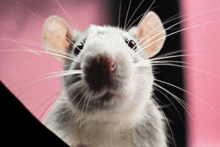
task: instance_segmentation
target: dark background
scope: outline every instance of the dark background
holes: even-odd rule
[[[172,103],[162,94],[156,89],[154,91],[155,96],[154,97],[157,101],[157,102],[161,107],[166,116],[170,120],[169,122],[171,129],[168,126],[169,138],[169,147],[186,147],[186,143],[187,139],[186,134],[186,126],[185,111],[183,107],[170,95],[164,91],[160,89],[163,93],[167,95],[172,102]],[[179,67],[165,66],[155,66],[155,73],[156,73],[155,77],[160,80],[165,81],[184,89],[184,73],[183,69]],[[163,22],[167,20],[172,17],[179,16],[180,12],[180,0],[157,0],[152,6],[150,10],[156,12]],[[174,51],[178,51],[182,50],[182,46],[181,33],[177,33],[177,34],[167,37],[164,46],[160,52],[156,57],[166,53],[169,53]],[[155,82],[169,91],[181,99],[185,101],[184,98],[184,92],[178,89],[162,83]],[[151,4],[152,4],[153,0],[145,0],[136,13],[131,21],[132,22],[138,17],[145,12]],[[122,1],[120,26],[123,27],[126,18],[127,10],[129,6],[129,0],[124,0]],[[118,16],[112,18],[115,25],[118,26],[119,4],[119,0],[113,3],[113,16]],[[131,4],[129,14],[127,20],[128,21],[135,10],[142,1],[143,0],[133,0]],[[181,29],[181,25],[177,25],[171,29],[166,31],[167,35]],[[174,24],[179,22],[181,19],[176,19],[169,23],[164,25],[165,29]],[[175,58],[173,59],[166,59],[169,60],[182,61],[182,58]],[[132,25],[138,25],[140,18],[137,22]],[[181,53],[177,54],[181,56]],[[175,141],[172,141],[174,137]],[[172,134],[170,130],[174,133]],[[175,106],[174,108],[173,103]]]
[[[2,143],[6,143],[5,147],[6,146],[35,146],[53,146],[51,145],[62,147],[67,146],[48,130],[30,114],[28,110],[1,84],[0,99],[1,126],[3,131],[1,131],[3,136]],[[158,90],[155,89],[154,93],[158,103],[161,107],[166,116],[170,121],[171,128],[173,135],[173,137],[171,133],[169,128],[168,131],[170,135],[169,143],[170,147],[186,147],[186,127],[185,112],[182,106],[175,100],[170,95],[163,91],[172,100],[178,111],[175,108],[167,98],[161,94]],[[155,70],[157,74],[156,73],[156,78],[173,84],[182,88],[184,87],[183,71],[180,67],[157,66]],[[151,11],[152,10],[158,14],[162,21],[164,21],[175,15],[180,13],[179,5],[179,1],[173,0],[166,1],[164,0],[157,0],[152,7]],[[175,51],[181,50],[181,35],[182,34],[178,33],[167,38],[162,51],[158,55]],[[112,25],[118,26],[119,7],[120,1],[112,0],[111,4],[112,10]],[[151,0],[146,0],[138,10],[131,21],[131,22],[138,17],[147,10],[153,1]],[[121,8],[121,27],[125,26],[124,25],[125,18],[129,4],[129,0],[123,0]],[[177,89],[167,85],[161,83],[157,83],[162,86],[180,98],[184,100],[184,93]],[[127,21],[131,18],[130,17],[142,0],[133,0],[130,9]],[[181,26],[175,26],[175,28],[171,30],[167,31],[167,34],[171,33],[180,29]],[[181,20],[178,19],[164,26],[166,28]],[[175,58],[176,61],[181,61],[181,58]],[[136,25],[139,21],[133,24]],[[175,142],[173,139],[174,136]]]

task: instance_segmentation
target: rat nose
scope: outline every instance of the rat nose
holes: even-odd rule
[[[114,72],[116,68],[116,63],[113,58],[98,57],[97,58],[97,64],[101,64],[99,65],[103,64],[107,65],[109,72]]]
[[[112,81],[114,77],[115,76],[113,76],[116,70],[117,65],[115,61],[112,57],[106,57],[99,55],[95,56],[97,57],[88,56],[90,57],[87,56],[84,61],[83,71],[84,75],[84,78],[88,85],[91,90],[98,91],[107,86],[108,87],[112,85]]]

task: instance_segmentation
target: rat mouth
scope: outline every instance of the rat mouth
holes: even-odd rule
[[[84,113],[92,113],[92,112],[108,110],[114,107],[114,105],[119,95],[115,92],[112,90],[107,89],[99,91],[90,91],[88,87],[83,89],[83,87],[79,87],[70,93],[73,93],[70,95],[69,96],[70,101],[76,109],[77,109]]]
[[[117,96],[118,98],[118,94],[115,92],[109,91],[105,91],[107,92],[102,92],[102,93],[101,95],[99,91],[99,94],[97,94],[95,93],[90,95],[90,100],[91,98],[88,109],[92,111],[93,110],[104,110],[109,109],[113,107],[113,100],[114,102]]]

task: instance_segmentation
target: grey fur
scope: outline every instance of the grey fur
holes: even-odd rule
[[[72,147],[82,146],[91,147],[167,147],[166,142],[166,135],[165,126],[162,114],[154,102],[151,98],[152,92],[153,79],[154,79],[150,63],[144,67],[134,67],[134,64],[139,62],[148,60],[144,51],[138,55],[133,57],[134,51],[131,50],[124,41],[125,37],[133,40],[138,41],[134,34],[130,34],[119,29],[120,28],[91,26],[86,32],[78,36],[73,42],[77,45],[81,41],[86,39],[84,46],[84,48],[77,57],[81,62],[79,63],[66,60],[66,65],[65,70],[69,70],[78,69],[83,70],[87,64],[91,64],[85,60],[96,55],[107,56],[105,49],[117,62],[117,71],[115,74],[112,86],[103,88],[98,94],[90,90],[88,84],[84,79],[84,73],[78,78],[74,75],[63,77],[63,83],[64,91],[61,99],[57,101],[56,105],[49,114],[45,122],[46,126]],[[105,93],[116,91],[118,95],[112,100],[103,100]],[[73,53],[74,47],[69,50]]]

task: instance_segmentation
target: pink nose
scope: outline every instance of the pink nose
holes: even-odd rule
[[[114,59],[110,58],[112,59],[107,59],[109,66],[109,71],[111,72],[115,71],[116,67],[116,61],[115,63]]]

